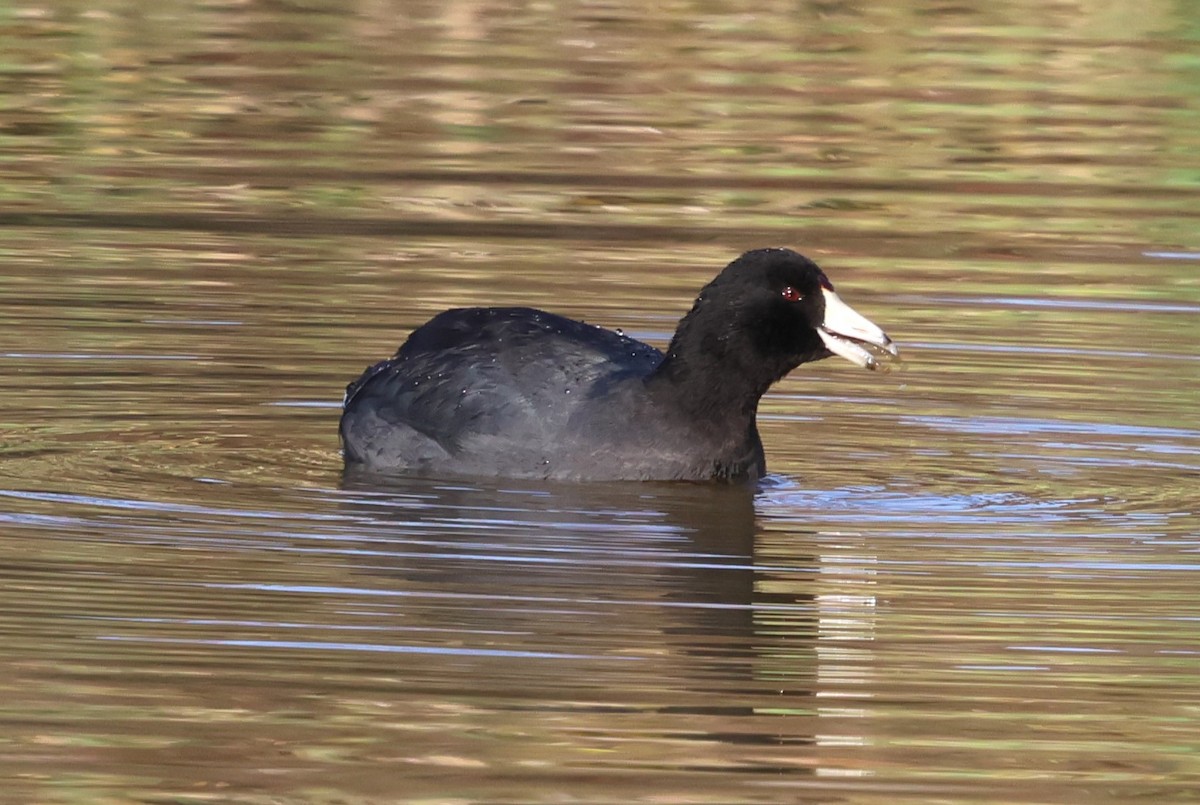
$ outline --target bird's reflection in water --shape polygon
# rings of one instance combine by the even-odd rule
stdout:
[[[813,562],[799,560],[789,567],[755,565],[755,490],[752,486],[701,484],[553,484],[509,481],[457,482],[382,478],[350,472],[344,477],[345,504],[362,524],[361,536],[371,544],[358,568],[372,575],[371,586],[396,590],[404,623],[425,630],[429,640],[512,653],[513,664],[474,663],[472,682],[507,698],[533,698],[586,700],[607,710],[624,707],[682,716],[722,718],[691,725],[674,737],[737,743],[809,743],[807,729],[752,728],[742,719],[766,712],[811,712],[814,648],[813,596],[805,591]]]

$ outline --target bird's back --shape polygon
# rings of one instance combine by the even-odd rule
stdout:
[[[554,446],[564,440],[573,413],[614,384],[649,375],[664,357],[658,349],[614,332],[546,312],[525,308],[466,308],[446,311],[413,332],[393,357],[371,367],[347,388],[340,430],[347,459],[376,469],[538,477],[552,463]]]

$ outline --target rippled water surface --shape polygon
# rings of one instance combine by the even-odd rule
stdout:
[[[1200,53],[1196,6],[1185,2],[940,4],[552,3],[12,3],[0,12],[0,802],[45,803],[1067,803],[1196,802],[1200,778]],[[907,358],[904,370],[882,377],[833,360],[800,368],[763,400],[759,419],[772,475],[755,488],[647,484],[578,485],[343,477],[335,429],[344,384],[432,314],[451,305],[530,304],[607,325],[662,346],[701,285],[744,248],[789,244],[821,262],[850,303],[889,330]]]

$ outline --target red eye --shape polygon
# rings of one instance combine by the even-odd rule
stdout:
[[[797,302],[803,300],[803,294],[801,294],[799,290],[791,286],[787,286],[782,290],[781,294],[786,301],[791,302]]]

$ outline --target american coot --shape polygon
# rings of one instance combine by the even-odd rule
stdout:
[[[770,386],[800,364],[837,354],[864,368],[876,369],[899,354],[886,334],[839,299],[823,272],[806,257],[787,249],[759,249],[742,254],[701,291],[692,308],[680,322],[666,353],[619,333],[528,307],[448,309],[414,331],[393,357],[371,367],[347,387],[340,429],[346,463],[379,472],[444,476],[493,476],[574,480],[753,480],[765,473],[764,453],[756,425],[757,402]]]

